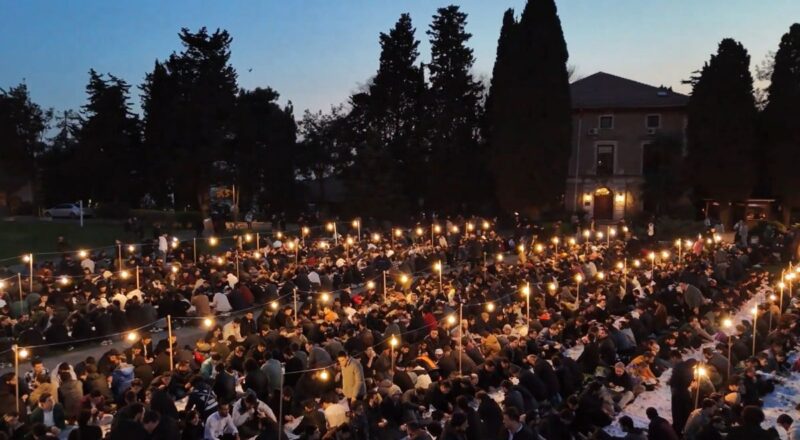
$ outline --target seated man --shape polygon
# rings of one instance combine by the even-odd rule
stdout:
[[[633,392],[633,380],[626,370],[624,365],[620,362],[615,365],[612,373],[607,377],[606,392],[606,399],[610,399],[610,403],[614,405],[615,412],[618,412],[634,400],[635,396]]]
[[[267,418],[273,422],[277,422],[275,414],[267,404],[259,400],[254,393],[249,393],[234,403],[232,410],[232,415],[234,423],[244,439],[258,435],[262,430],[262,421]]]
[[[66,427],[64,412],[62,406],[54,401],[52,397],[49,393],[44,393],[39,397],[38,406],[31,414],[30,419],[32,423],[43,423],[53,435],[57,435]]]
[[[239,438],[238,431],[230,414],[230,405],[226,403],[220,403],[216,412],[215,412],[208,417],[205,423],[204,436],[204,440],[217,440],[224,435],[233,436],[237,439]]]

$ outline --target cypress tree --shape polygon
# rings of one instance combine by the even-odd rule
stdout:
[[[730,222],[731,202],[748,198],[752,191],[756,178],[753,162],[754,155],[756,110],[753,92],[753,79],[749,69],[750,57],[746,49],[733,39],[725,39],[720,42],[717,51],[704,66],[697,77],[692,80],[693,90],[689,101],[687,133],[689,170],[688,181],[693,183],[697,196],[715,199],[720,202],[720,218],[725,224]]]
[[[461,12],[458,6],[451,5],[437,10],[427,34],[430,38],[431,49],[429,105],[427,112],[429,126],[428,137],[431,147],[429,193],[434,205],[450,211],[460,209],[470,205],[474,206],[485,201],[486,179],[485,157],[479,145],[477,137],[480,121],[480,102],[483,90],[482,84],[474,79],[471,71],[474,61],[473,50],[466,45],[472,35],[466,32],[467,14]]]
[[[556,204],[563,193],[570,153],[571,125],[571,105],[567,67],[568,53],[554,0],[529,0],[517,25],[512,25],[507,49],[509,61],[505,62],[504,48],[498,47],[501,56],[495,70],[498,78],[490,109],[492,165],[495,177],[498,203],[507,211],[526,211],[535,216],[544,208]]]
[[[792,207],[800,204],[800,195],[796,190],[800,185],[800,176],[794,168],[800,160],[800,126],[797,122],[797,116],[800,112],[800,24],[794,23],[782,38],[775,59],[769,89],[769,100],[762,116],[764,140],[767,150],[766,159],[768,175],[770,176],[774,194],[781,199],[783,219],[787,225],[790,220]]]

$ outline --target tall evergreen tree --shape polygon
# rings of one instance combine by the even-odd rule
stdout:
[[[31,100],[28,88],[24,83],[6,90],[0,89],[0,190],[16,189],[22,184],[35,181],[37,176],[37,162],[44,150],[43,135],[47,128],[52,115],[51,110],[45,110]]]
[[[138,118],[130,111],[129,94],[129,85],[123,80],[112,75],[104,76],[91,69],[86,90],[89,101],[82,107],[81,126],[77,134],[78,145],[69,170],[73,173],[73,177],[80,185],[82,191],[81,198],[98,201],[130,204],[138,198],[137,186],[132,184],[138,180],[136,155],[140,142],[140,128]]]
[[[800,204],[800,195],[797,190],[800,185],[800,174],[796,173],[795,165],[800,162],[800,126],[797,122],[797,116],[800,112],[800,24],[794,23],[782,38],[774,60],[768,98],[768,103],[762,115],[762,129],[764,143],[767,149],[765,170],[771,178],[773,193],[780,198],[784,223],[790,222],[791,208]]]
[[[210,34],[205,27],[193,33],[184,27],[179,35],[184,51],[172,55],[165,64],[178,95],[172,111],[174,120],[174,148],[168,152],[174,158],[173,169],[176,202],[178,206],[197,206],[204,215],[210,211],[210,186],[217,181],[220,170],[220,162],[225,156],[225,149],[231,137],[230,120],[235,108],[238,89],[236,83],[237,75],[230,63],[230,47],[232,38],[227,31],[217,30]]]
[[[147,164],[143,170],[142,183],[146,193],[159,207],[173,207],[170,195],[174,193],[176,185],[174,169],[174,164],[169,160],[180,145],[177,131],[175,113],[180,95],[176,83],[163,63],[156,61],[152,72],[147,74],[143,83],[140,87],[144,126],[143,131],[143,143],[141,151],[141,161]]]
[[[297,190],[294,177],[296,162],[296,125],[291,104],[283,108],[277,102],[279,94],[270,88],[257,88],[251,91],[243,90],[239,93],[231,126],[234,135],[229,162],[233,173],[232,180],[240,190],[242,209],[247,209],[254,204],[265,207],[283,210],[297,207]]]
[[[428,156],[425,146],[423,113],[426,87],[421,66],[417,64],[419,42],[415,37],[415,29],[409,14],[402,14],[390,31],[379,35],[381,50],[378,70],[366,89],[351,96],[349,113],[338,118],[336,131],[339,143],[351,149],[355,156],[350,170],[345,175],[350,194],[354,196],[369,187],[368,199],[392,199],[393,207],[408,206],[424,196],[427,171],[425,166]],[[388,205],[384,203],[368,203],[357,215],[390,215],[383,211]],[[384,178],[389,172],[395,181],[392,185],[375,185],[375,172],[382,173]],[[379,163],[384,170],[376,168]]]
[[[509,8],[504,12],[501,30],[497,45],[495,62],[492,73],[489,89],[484,106],[485,110],[483,121],[482,134],[484,141],[491,145],[490,139],[491,135],[493,112],[495,96],[505,86],[504,82],[510,80],[511,69],[513,65],[512,50],[511,46],[514,42],[514,32],[516,29],[517,22],[515,18],[513,9]]]
[[[755,168],[753,164],[754,155],[756,110],[753,92],[753,79],[749,70],[750,56],[742,45],[732,39],[723,39],[719,45],[718,50],[704,66],[697,77],[692,80],[693,89],[688,106],[688,121],[687,130],[689,173],[688,178],[695,188],[697,197],[718,199],[721,207],[720,214],[722,222],[730,223],[730,203],[750,196],[756,180]]]
[[[431,47],[431,61],[428,66],[430,73],[430,87],[427,114],[429,121],[428,137],[431,150],[429,167],[430,185],[429,189],[434,205],[452,211],[471,205],[470,211],[478,204],[486,201],[487,186],[485,157],[478,141],[483,85],[474,79],[471,70],[474,63],[473,50],[466,45],[472,36],[466,31],[467,15],[456,6],[452,5],[437,10],[428,31]]]
[[[571,104],[567,63],[568,52],[554,0],[529,0],[518,23],[514,25],[508,11],[503,22],[509,39],[499,41],[498,54],[489,113],[489,127],[493,170],[496,181],[497,202],[507,211],[527,211],[535,216],[543,208],[556,204],[563,193],[570,151],[571,127]]]

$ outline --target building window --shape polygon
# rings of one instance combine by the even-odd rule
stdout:
[[[614,127],[614,119],[613,115],[603,115],[599,117],[599,124],[598,124],[600,129],[613,129]]]
[[[661,115],[657,114],[653,114],[651,115],[647,115],[646,118],[646,128],[651,129],[657,129],[661,127]]]
[[[602,144],[597,146],[596,159],[596,175],[603,176],[613,175],[614,171],[614,145]]]

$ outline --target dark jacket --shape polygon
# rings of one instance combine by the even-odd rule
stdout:
[[[648,429],[648,440],[679,440],[679,438],[672,426],[667,420],[659,416],[651,420]]]
[[[59,403],[55,403],[53,407],[53,416],[54,426],[60,429],[64,429],[66,425],[65,422],[65,416],[63,407]],[[30,419],[31,423],[43,423],[44,419],[44,412],[41,408],[37,406],[30,415]]]

